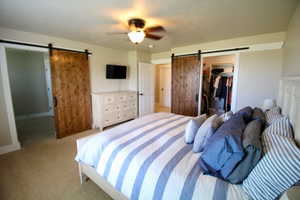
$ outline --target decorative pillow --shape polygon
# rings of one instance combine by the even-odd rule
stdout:
[[[193,146],[193,150],[195,153],[202,152],[208,140],[214,133],[219,126],[223,123],[223,119],[217,116],[218,115],[214,115],[210,117],[201,125],[196,134]]]
[[[242,115],[244,119],[246,124],[252,120],[252,116],[253,110],[251,107],[248,106],[243,108],[242,109],[235,113],[236,114],[240,114]]]
[[[278,119],[273,121],[271,126],[268,127],[268,129],[266,129],[265,134],[274,134],[283,136],[287,137],[294,138],[292,128],[291,126],[288,118],[282,116],[282,117]]]
[[[256,108],[253,109],[252,119],[254,120],[258,119],[261,120],[263,126],[266,122],[266,117],[262,109],[256,107]]]
[[[225,113],[221,115],[220,114],[220,118],[222,118],[223,122],[227,121],[228,120],[233,116],[233,112],[231,111],[229,111]]]
[[[272,108],[271,109],[266,111],[265,113],[267,125],[270,125],[276,120],[283,117],[283,115],[281,115],[281,111],[280,107],[276,106]]]
[[[198,130],[202,124],[206,119],[206,114],[204,114],[196,118],[190,120],[187,125],[185,131],[185,142],[188,143],[188,144],[193,143],[195,136]]]
[[[256,166],[262,155],[262,150],[260,138],[261,136],[261,131],[262,123],[259,119],[251,121],[248,125],[247,125],[245,130],[243,133],[243,146],[245,154],[244,158],[241,161],[233,171],[227,179],[230,183],[232,183],[237,184],[242,182],[248,175],[255,166]]]
[[[234,115],[219,128],[209,139],[200,158],[199,163],[204,173],[221,178],[226,180],[232,171],[242,159],[244,157],[244,153],[242,143],[242,135],[244,130],[246,126],[242,115]]]
[[[257,165],[243,182],[243,187],[246,192],[255,200],[268,199],[275,199],[285,191],[295,184],[300,178],[300,151],[292,138],[286,137],[280,135],[274,134],[265,134],[272,130],[273,124],[267,128],[263,134],[262,142],[263,144],[263,149],[265,154]]]

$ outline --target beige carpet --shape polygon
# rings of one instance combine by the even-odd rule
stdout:
[[[33,141],[29,144],[25,145],[21,150],[3,155],[0,156],[0,199],[3,200],[72,200],[96,200],[112,199],[106,194],[100,188],[91,181],[86,182],[82,185],[80,185],[77,165],[74,159],[76,152],[76,139],[93,133],[96,131],[86,131],[86,132],[78,134],[58,140],[51,138],[46,138]]]

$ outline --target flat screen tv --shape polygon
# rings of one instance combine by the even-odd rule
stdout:
[[[106,78],[109,79],[126,79],[127,69],[127,67],[126,66],[114,65],[107,64],[106,67]]]

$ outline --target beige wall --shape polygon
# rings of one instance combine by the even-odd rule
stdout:
[[[3,146],[8,145],[12,143],[12,141],[10,137],[10,133],[9,129],[8,120],[5,101],[3,97],[4,97],[4,94],[2,81],[2,77],[0,76],[0,112],[0,147]],[[0,69],[1,71],[1,67]]]
[[[277,90],[280,74],[282,71],[282,49],[276,50],[254,51],[245,53],[241,53],[240,60],[240,72],[238,75],[238,84],[237,109],[245,105],[260,106],[265,98],[276,98]],[[176,55],[194,53],[200,50],[205,51],[222,49],[248,46],[262,44],[281,42],[285,42],[285,32],[280,32],[276,33],[272,33],[232,39],[198,44],[174,48],[169,52],[164,52],[152,54],[152,60],[156,60],[169,58],[173,52]]]
[[[138,68],[138,63],[141,62],[150,63],[151,61],[151,53],[143,51],[129,51],[128,54],[128,62],[130,67],[129,72],[129,89],[134,91],[138,90],[138,82],[137,78]]]
[[[90,57],[90,66],[91,84],[92,92],[111,91],[116,91],[120,89],[128,89],[129,83],[129,78],[125,80],[120,80],[106,79],[105,76],[106,64],[113,64],[128,65],[128,51],[123,50],[113,49],[103,47],[96,45],[55,37],[33,33],[18,31],[10,29],[2,28],[0,27],[0,39],[15,40],[25,42],[47,45],[51,42],[54,46],[59,47],[82,50],[87,49],[93,53]]]
[[[196,53],[199,50],[205,51],[222,49],[239,47],[252,46],[250,45],[269,43],[277,42],[281,42],[285,41],[285,32],[278,32],[276,33],[272,33],[256,35],[247,37],[243,37],[231,39],[217,41],[204,43],[200,43],[192,45],[185,46],[179,47],[175,47],[168,51],[157,53],[153,53],[151,57],[153,61],[154,60],[164,59],[171,58],[172,52],[176,55],[192,53]]]
[[[129,89],[129,84],[130,80],[129,76],[126,80],[114,80],[105,78],[105,74],[106,64],[113,64],[128,65],[128,51],[115,49],[106,48],[96,45],[64,39],[40,34],[18,31],[10,29],[0,27],[0,38],[2,39],[13,40],[31,43],[35,43],[45,45],[51,42],[54,46],[59,47],[82,50],[89,49],[93,54],[90,58],[90,66],[91,86],[92,92],[110,91],[125,90]],[[3,104],[4,101],[2,93],[0,99],[1,130],[0,135],[0,147],[8,142],[2,138],[9,138],[10,134],[5,127],[7,127],[7,122],[1,119],[7,115],[7,113]],[[6,125],[2,127],[2,123]],[[1,86],[2,88],[2,81]]]
[[[240,62],[237,98],[237,110],[245,106],[250,106],[254,107],[257,106],[261,107],[264,99],[269,98],[277,99],[279,82],[281,76],[282,70],[282,49],[272,50],[240,53]]]
[[[287,33],[286,40],[284,47],[284,51],[283,70],[283,75],[286,76],[299,76],[300,74],[300,4],[299,4],[289,24]]]
[[[13,102],[14,108],[14,112],[16,116],[33,114],[40,113],[49,112],[49,105],[47,93],[47,89],[45,72],[44,57],[44,53],[38,52],[21,50],[11,49],[7,49],[6,52],[11,91]]]

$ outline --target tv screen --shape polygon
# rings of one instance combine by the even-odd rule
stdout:
[[[126,79],[127,69],[127,67],[126,66],[114,65],[109,65],[109,63],[106,67],[106,78],[109,79]]]

